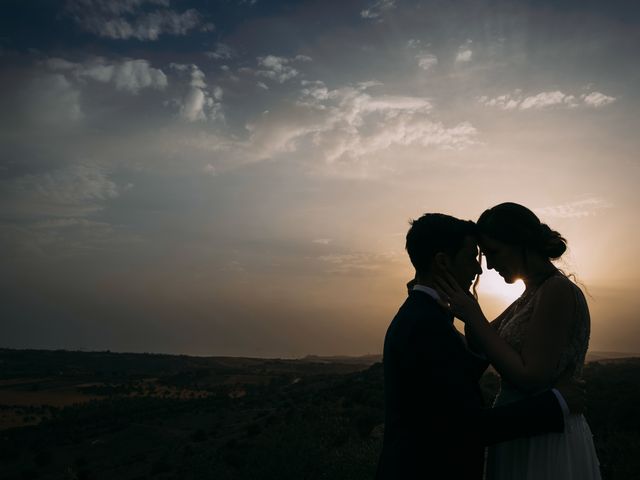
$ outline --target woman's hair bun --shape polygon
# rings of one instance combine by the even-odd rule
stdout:
[[[541,222],[535,213],[526,207],[512,202],[505,202],[484,211],[476,223],[478,233],[510,245],[528,247],[552,260],[560,258],[567,249],[567,241],[558,232],[553,230],[547,225]]]
[[[545,254],[551,259],[556,259],[561,257],[567,249],[567,243],[566,239],[562,237],[560,233],[552,229],[547,225],[541,222],[540,227],[539,243],[538,246],[540,251]]]

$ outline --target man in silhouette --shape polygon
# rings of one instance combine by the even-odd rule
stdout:
[[[475,236],[475,223],[433,212],[413,221],[406,238],[406,248],[416,272],[415,282],[409,284],[409,294],[387,330],[384,347],[385,427],[383,445],[377,472],[377,480],[397,480],[427,478],[482,479],[484,463],[484,446],[518,437],[551,432],[563,432],[564,416],[569,414],[568,403],[573,410],[579,410],[584,397],[578,385],[565,385],[559,391],[554,389],[509,405],[485,409],[478,381],[489,363],[469,349],[462,335],[454,328],[452,316],[440,300],[432,279],[441,271],[449,271],[463,289],[468,289],[476,276],[481,273]]]

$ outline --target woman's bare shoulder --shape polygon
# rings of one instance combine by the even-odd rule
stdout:
[[[540,286],[536,296],[535,309],[544,311],[553,310],[564,311],[565,315],[576,308],[576,290],[578,287],[568,278],[565,275],[557,274],[548,279]]]
[[[564,274],[559,273],[548,278],[539,288],[540,295],[563,296],[573,296],[575,293],[575,289],[578,288],[576,284]]]

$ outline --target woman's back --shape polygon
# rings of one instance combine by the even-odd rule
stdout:
[[[587,302],[580,288],[564,275],[559,272],[549,278],[556,278],[568,283],[575,296],[575,304],[574,317],[571,322],[572,326],[568,341],[563,350],[553,375],[551,385],[546,385],[543,390],[551,387],[554,382],[569,368],[573,369],[572,373],[576,378],[581,375],[589,343],[590,329],[590,316]],[[543,283],[536,288],[525,294],[515,301],[507,315],[502,320],[498,328],[499,335],[509,343],[516,351],[521,353],[527,338],[528,329],[537,303],[539,299]],[[508,379],[502,379],[508,383]]]

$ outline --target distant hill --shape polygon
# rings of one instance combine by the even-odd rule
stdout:
[[[0,348],[0,378],[21,377],[34,374],[87,373],[116,374],[124,371],[128,374],[154,374],[187,369],[212,368],[227,372],[254,369],[264,369],[295,372],[302,368],[308,373],[314,369],[313,364],[344,366],[344,372],[332,371],[332,373],[345,373],[358,370],[358,366],[365,368],[382,361],[382,354],[370,354],[357,356],[341,355],[326,356],[320,355],[309,355],[296,359],[200,356],[141,353],[120,353],[105,351],[33,350],[28,349],[22,350]],[[611,361],[627,358],[640,357],[640,352],[588,351],[586,362],[603,361]]]
[[[617,360],[621,359],[632,358],[640,358],[640,353],[624,352],[597,351],[596,351],[588,351],[586,361],[588,362]]]
[[[369,354],[361,356],[329,356],[307,355],[299,360],[312,363],[335,363],[353,365],[364,365],[369,366],[382,361],[382,354]],[[587,354],[586,362],[603,361],[611,361],[628,358],[640,358],[640,353],[601,351],[589,351]]]
[[[310,357],[306,359],[253,358],[239,357],[213,357],[143,353],[117,353],[108,351],[94,352],[59,350],[21,350],[0,348],[0,380],[28,377],[63,376],[87,376],[91,378],[110,378],[122,376],[153,376],[173,374],[186,371],[205,371],[222,376],[245,374],[288,374],[297,376],[322,373],[341,374],[361,370],[376,362],[372,360],[357,360],[362,357],[345,357],[341,360],[336,357],[327,357],[333,360],[323,360],[325,357]]]
[[[357,356],[326,356],[308,355],[300,359],[302,361],[314,363],[337,363],[355,365],[365,365],[369,366],[382,361],[382,354],[367,354],[369,355]]]

